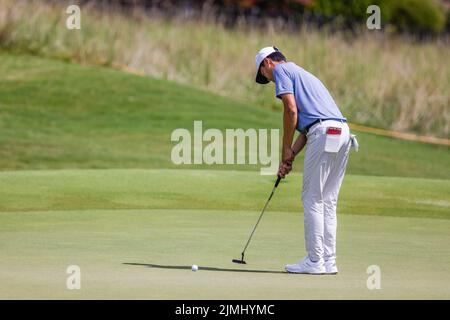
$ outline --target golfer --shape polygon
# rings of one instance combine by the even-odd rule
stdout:
[[[265,84],[271,81],[275,83],[275,89],[276,97],[282,100],[284,107],[282,160],[279,167],[278,175],[283,178],[291,171],[293,160],[306,145],[304,164],[302,198],[304,213],[305,242],[307,255],[297,263],[285,265],[285,271],[292,273],[323,274],[337,274],[338,270],[336,264],[336,232],[337,226],[336,209],[339,190],[343,180],[351,146],[357,146],[356,138],[350,135],[349,128],[346,121],[329,92],[318,78],[292,62],[288,62],[283,54],[275,47],[265,47],[259,51],[255,58],[257,72],[255,81],[260,84]],[[297,139],[293,142],[295,130],[300,132]]]

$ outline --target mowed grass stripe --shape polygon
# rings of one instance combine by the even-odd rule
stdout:
[[[61,210],[120,209],[219,209],[231,211],[250,210],[260,211],[273,187],[274,176],[261,176],[258,172],[246,171],[154,169],[110,169],[108,170],[48,170],[0,172],[0,211],[7,212]],[[345,214],[435,218],[450,219],[450,181],[435,179],[402,178],[347,175],[342,186],[338,206],[338,214]],[[281,183],[270,205],[269,210],[279,211],[302,212],[301,197],[302,175],[294,173]]]

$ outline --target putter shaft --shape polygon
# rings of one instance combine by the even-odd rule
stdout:
[[[244,261],[244,255],[247,248],[259,223],[275,191],[278,185],[281,180],[281,177],[278,177],[277,179],[270,195],[264,206],[262,211],[254,227],[246,244],[241,254],[242,256],[242,261]]]

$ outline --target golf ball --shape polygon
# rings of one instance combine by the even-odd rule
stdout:
[[[192,271],[194,271],[194,272],[198,270],[198,266],[196,265],[192,265],[192,269],[191,267]]]

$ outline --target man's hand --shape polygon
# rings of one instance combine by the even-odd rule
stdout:
[[[281,95],[284,107],[283,120],[283,138],[282,157],[282,161],[279,168],[278,172],[278,176],[284,178],[292,169],[292,164],[294,160],[296,154],[292,148],[292,144],[297,123],[297,108],[295,99],[294,95],[290,93],[285,94]]]
[[[284,150],[283,151],[282,162],[281,162],[279,167],[278,174],[281,178],[285,178],[285,177],[292,169],[292,165],[295,158],[295,154],[291,148]]]
[[[292,162],[281,162],[279,168],[277,175],[280,177],[284,179],[287,174],[292,170]]]
[[[284,163],[290,162],[292,165],[292,163],[294,160],[295,156],[294,152],[292,148],[283,148],[282,158],[282,162],[286,162]]]
[[[293,148],[283,148],[282,158],[282,162],[280,164],[278,172],[278,176],[285,178],[285,177],[292,169],[292,165],[295,158],[297,154],[299,154],[306,144],[307,140],[306,135],[302,133],[297,138],[292,147]]]

